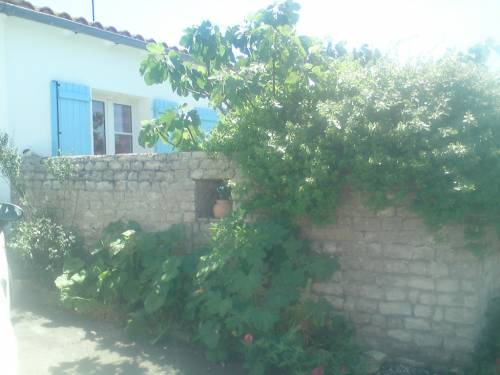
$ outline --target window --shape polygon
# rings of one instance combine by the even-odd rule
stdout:
[[[133,152],[133,107],[126,99],[114,98],[102,98],[98,97],[92,101],[93,152],[95,155],[114,154],[124,154]]]
[[[92,106],[93,134],[93,147],[94,155],[102,155],[106,154],[106,138],[105,115],[105,105],[103,101],[98,101],[94,100],[92,102]]]
[[[132,125],[131,106],[127,105],[118,104],[114,103],[114,119],[115,141],[115,153],[118,154],[128,153],[132,153]]]

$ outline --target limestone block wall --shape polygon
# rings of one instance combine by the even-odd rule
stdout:
[[[393,359],[404,358],[448,367],[462,364],[468,360],[485,321],[484,314],[489,301],[500,294],[500,250],[496,243],[482,259],[464,248],[463,231],[459,228],[446,228],[437,235],[429,232],[420,219],[404,207],[393,207],[377,212],[364,208],[359,194],[345,192],[342,207],[337,211],[335,224],[320,226],[303,224],[304,234],[310,238],[317,250],[326,252],[338,257],[342,268],[329,282],[316,285],[315,290],[329,300],[336,311],[341,312],[356,325],[359,339],[364,348],[383,352]],[[136,220],[145,230],[162,230],[175,223],[184,223],[188,231],[188,240],[194,245],[206,240],[209,226],[213,219],[199,217],[207,200],[213,198],[204,188],[214,185],[215,180],[238,179],[238,174],[232,163],[223,158],[212,159],[202,152],[187,153],[68,157],[73,171],[68,181],[62,182],[50,174],[37,157],[26,157],[23,170],[29,199],[38,209],[51,209],[64,223],[76,226],[89,242],[95,241],[108,223],[118,220]]]
[[[227,159],[211,159],[203,152],[192,153],[146,154],[65,157],[70,166],[71,173],[69,179],[61,182],[44,167],[43,159],[34,155],[24,158],[23,173],[29,201],[37,208],[52,211],[62,222],[77,227],[89,244],[98,239],[106,225],[117,220],[135,220],[146,230],[152,231],[165,229],[174,223],[184,223],[188,231],[187,238],[195,243],[203,240],[213,219],[198,216],[196,206],[199,182],[231,179],[235,177],[235,170]]]
[[[497,244],[492,245],[491,254],[481,258],[464,248],[463,232],[458,228],[446,228],[437,235],[428,231],[422,221],[404,207],[393,207],[376,213],[363,207],[359,194],[346,193],[343,206],[337,213],[336,224],[321,226],[305,226],[304,233],[313,240],[317,250],[337,255],[342,268],[330,282],[316,285],[316,291],[326,296],[333,306],[355,323],[360,340],[366,348],[383,352],[393,358],[404,358],[425,363],[436,363],[446,367],[464,364],[469,360],[485,320],[484,313],[489,300],[500,293],[500,252]]]

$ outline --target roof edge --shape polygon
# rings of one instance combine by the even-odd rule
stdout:
[[[41,12],[1,1],[0,2],[0,13],[4,13],[8,16],[14,16],[60,28],[110,41],[114,43],[145,50],[148,42],[109,31],[91,26],[81,23]]]

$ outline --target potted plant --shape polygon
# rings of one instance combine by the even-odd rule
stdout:
[[[217,188],[217,198],[213,208],[213,213],[215,218],[222,218],[227,216],[231,213],[232,209],[231,190],[227,183],[221,183]]]

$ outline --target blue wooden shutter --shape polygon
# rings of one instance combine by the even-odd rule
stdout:
[[[196,109],[200,117],[201,123],[201,129],[208,133],[214,128],[218,121],[218,116],[216,112],[212,109],[205,107],[197,107]]]
[[[89,87],[82,85],[57,81],[51,81],[52,123],[52,155],[83,155],[92,154],[91,145],[91,95]]]
[[[174,102],[161,99],[153,99],[153,114],[154,118],[158,118],[164,111],[168,109],[175,108],[177,104]],[[154,151],[158,153],[169,153],[173,151],[173,147],[171,145],[167,144],[160,140],[159,139],[154,148]]]

